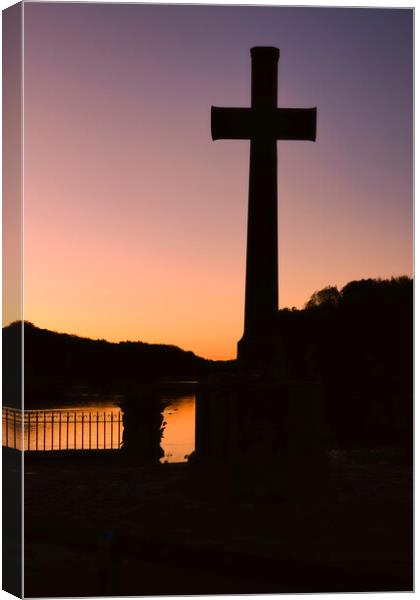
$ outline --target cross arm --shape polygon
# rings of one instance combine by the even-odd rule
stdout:
[[[249,139],[253,136],[252,109],[248,108],[233,108],[217,107],[211,106],[211,131],[213,140],[222,139]]]
[[[317,108],[282,108],[276,109],[275,128],[276,139],[291,140],[299,140],[316,141]]]
[[[211,125],[212,139],[250,139],[262,136],[276,139],[291,140],[306,140],[315,141],[316,137],[317,108],[304,109],[298,108],[284,108],[266,109],[211,107]]]

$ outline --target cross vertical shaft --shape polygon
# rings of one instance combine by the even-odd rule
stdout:
[[[262,332],[269,324],[278,309],[278,246],[277,223],[277,140],[263,131],[251,139],[250,150],[250,163],[247,242],[244,339]],[[257,110],[275,110],[277,106],[277,69],[279,54],[278,48],[258,47],[251,50],[252,68],[251,108]]]

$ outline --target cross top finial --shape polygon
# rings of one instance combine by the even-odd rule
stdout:
[[[251,57],[254,58],[260,58],[258,57],[264,58],[269,57],[278,58],[279,56],[279,50],[277,47],[265,46],[255,46],[250,49]]]

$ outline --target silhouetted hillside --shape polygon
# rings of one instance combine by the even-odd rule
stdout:
[[[328,287],[314,293],[303,310],[280,309],[273,327],[283,343],[287,377],[291,379],[316,379],[323,383],[326,400],[326,417],[332,442],[341,445],[359,445],[397,444],[410,448],[412,439],[413,365],[413,281],[406,276],[389,280],[370,279],[350,282],[340,290],[335,287]],[[52,402],[59,402],[62,394],[75,386],[86,385],[97,391],[126,391],[144,381],[168,379],[197,379],[235,367],[235,361],[209,361],[173,346],[156,345],[139,342],[112,343],[102,340],[93,340],[41,329],[25,322],[25,396],[28,406],[50,397]],[[18,396],[17,377],[8,377],[17,364],[21,331],[20,323],[3,328],[3,397],[6,405],[17,405]]]
[[[335,287],[328,287],[313,294],[304,310],[279,310],[276,328],[284,343],[289,378],[319,378],[323,383],[326,396],[326,415],[332,440],[352,444],[387,443],[412,444],[413,362],[413,281],[406,276],[389,280],[370,279],[350,282],[340,290]]]
[[[25,402],[32,403],[50,396],[57,400],[74,385],[86,385],[94,387],[96,391],[105,390],[126,390],[137,383],[163,379],[197,379],[217,369],[229,367],[229,362],[207,360],[174,346],[136,342],[111,343],[104,340],[94,340],[38,328],[31,323],[25,322],[24,327],[25,369]],[[17,322],[3,329],[3,342],[4,352],[3,367],[5,373],[11,372],[17,359],[21,334],[21,323]],[[17,405],[17,391],[6,387],[9,378],[5,378],[4,400],[7,405]]]

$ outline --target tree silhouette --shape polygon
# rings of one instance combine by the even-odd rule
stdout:
[[[330,433],[331,444],[352,445],[393,444],[405,447],[410,455],[412,440],[413,384],[413,281],[408,276],[385,280],[369,279],[350,282],[340,290],[331,285],[314,293],[303,310],[280,309],[273,324],[273,335],[278,337],[284,348],[286,378],[294,380],[320,380],[324,387],[326,403],[326,417]],[[172,346],[146,344],[141,342],[110,343],[103,340],[92,340],[41,329],[25,322],[25,405],[29,406],[48,399],[57,405],[64,394],[76,386],[88,385],[97,391],[114,391],[118,389],[128,394],[138,383],[173,378],[203,378],[223,370],[234,370],[235,362],[209,361]],[[16,375],[8,377],[19,363],[21,344],[21,323],[15,323],[3,329],[3,345],[4,401],[7,406],[20,406],[20,378]]]
[[[336,286],[327,286],[321,290],[313,293],[309,301],[306,303],[305,308],[309,309],[321,306],[336,306],[340,299],[340,293]]]

